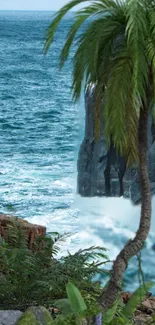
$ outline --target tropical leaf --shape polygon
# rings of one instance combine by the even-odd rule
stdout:
[[[83,298],[80,292],[76,286],[72,283],[71,282],[67,284],[66,288],[67,294],[71,307],[72,311],[76,314],[80,314],[84,312],[87,308],[87,307]]]
[[[148,104],[146,99],[147,95],[146,86],[148,82],[149,74],[149,62],[152,62],[152,79],[155,85],[155,12],[153,2],[144,0],[129,0],[123,1],[119,0],[115,1],[111,0],[98,0],[94,1],[90,1],[89,5],[77,11],[73,19],[73,22],[60,55],[60,66],[62,68],[69,55],[71,46],[75,45],[75,49],[73,59],[73,78],[72,82],[73,98],[76,102],[79,98],[84,84],[84,90],[89,83],[95,86],[94,96],[95,102],[95,133],[97,141],[100,136],[102,109],[104,114],[105,126],[105,133],[108,146],[112,142],[118,153],[126,157],[127,165],[131,165],[138,160],[137,147],[137,129],[140,105],[143,103]],[[84,1],[79,0],[74,0],[65,5],[56,15],[49,28],[46,44],[46,50],[48,49],[52,41],[57,27],[66,13],[71,9]],[[81,29],[86,20],[85,28]],[[152,102],[155,97],[153,93]]]
[[[102,1],[97,1],[96,3],[94,2],[93,4],[86,7],[76,13],[75,18],[75,22],[73,23],[67,36],[67,39],[63,48],[61,52],[60,59],[60,68],[62,68],[69,55],[69,52],[74,40],[77,33],[86,20],[89,18],[89,22],[91,17],[96,19],[96,16],[100,15],[104,15],[103,14],[104,11],[106,15],[107,13],[107,8],[104,6]],[[109,11],[108,14],[109,16]]]
[[[105,124],[105,128],[104,130],[108,143],[110,143],[111,137],[114,144],[114,146],[120,155],[125,156],[127,149],[129,150],[127,138],[128,135],[127,128],[129,120],[126,119],[126,110],[128,103],[128,98],[130,94],[130,89],[132,78],[132,68],[127,49],[125,43],[122,48],[118,49],[118,54],[114,57],[111,72],[111,77],[108,82],[105,94],[104,116]]]
[[[83,2],[86,2],[90,0],[74,0],[72,1],[71,1],[66,5],[61,8],[54,16],[54,18],[51,24],[48,29],[47,36],[47,38],[45,46],[45,52],[46,54],[53,40],[54,34],[56,30],[58,25],[62,19],[66,14],[69,11],[74,7],[79,4]]]
[[[136,100],[137,95],[140,94],[144,101],[146,101],[146,95],[145,91],[146,91],[145,87],[148,80],[148,62],[146,54],[146,43],[148,31],[147,17],[146,12],[147,5],[147,1],[139,0],[127,0],[127,19],[128,19],[126,27],[126,32],[127,36],[128,44],[131,50],[131,56],[133,59],[133,100]]]

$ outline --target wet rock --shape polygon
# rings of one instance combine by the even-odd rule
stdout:
[[[85,131],[84,138],[80,147],[77,167],[78,171],[77,186],[77,190],[80,195],[85,197],[100,196],[116,197],[123,196],[127,198],[130,197],[134,204],[138,204],[141,198],[139,185],[138,172],[136,168],[128,169],[126,167],[126,163],[124,157],[118,156],[112,143],[108,149],[104,135],[103,110],[100,111],[101,118],[100,125],[100,132],[101,136],[98,142],[95,141],[95,131],[94,96],[94,89],[88,86],[85,96],[85,107],[86,111],[85,124]],[[149,149],[148,156],[149,170],[152,194],[155,194],[155,128],[150,117],[149,124],[148,145]]]

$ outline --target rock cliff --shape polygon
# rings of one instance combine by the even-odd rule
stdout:
[[[77,190],[80,195],[88,197],[97,196],[103,196],[114,197],[119,196],[130,197],[135,205],[140,202],[140,194],[138,176],[137,168],[127,169],[125,161],[123,157],[117,155],[115,149],[112,144],[108,150],[104,134],[103,111],[100,112],[101,116],[100,131],[101,136],[98,142],[95,141],[94,130],[95,127],[94,122],[94,89],[89,87],[86,92],[85,97],[85,107],[86,111],[85,120],[85,131],[84,138],[80,147],[78,158],[78,169]],[[155,127],[150,116],[149,124],[148,145],[149,150],[148,153],[148,160],[152,195],[155,194]]]

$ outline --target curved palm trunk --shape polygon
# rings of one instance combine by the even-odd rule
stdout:
[[[143,107],[140,112],[139,123],[138,139],[139,151],[139,175],[141,191],[141,198],[142,202],[141,209],[141,216],[139,228],[134,239],[129,241],[122,250],[116,258],[114,262],[110,280],[106,289],[104,289],[100,297],[99,301],[102,307],[103,311],[105,311],[113,305],[117,298],[118,294],[121,290],[123,276],[128,264],[128,261],[142,249],[145,240],[146,240],[149,233],[151,220],[151,198],[149,178],[148,170],[147,157],[147,152],[148,118],[148,109],[145,107]]]

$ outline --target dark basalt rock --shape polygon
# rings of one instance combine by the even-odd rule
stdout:
[[[100,133],[101,135],[100,140],[96,143],[94,132],[95,127],[94,106],[94,88],[88,87],[85,96],[85,106],[86,110],[85,125],[85,133],[84,138],[80,147],[78,158],[78,169],[77,190],[80,195],[87,197],[100,196],[117,197],[122,196],[131,198],[134,204],[138,204],[141,200],[138,176],[137,168],[127,169],[126,166],[125,159],[122,157],[117,155],[114,147],[112,143],[109,149],[107,148],[104,133],[103,112],[101,111]],[[149,125],[148,146],[149,150],[148,153],[149,175],[150,173],[151,190],[152,194],[155,194],[155,127],[150,116]]]

